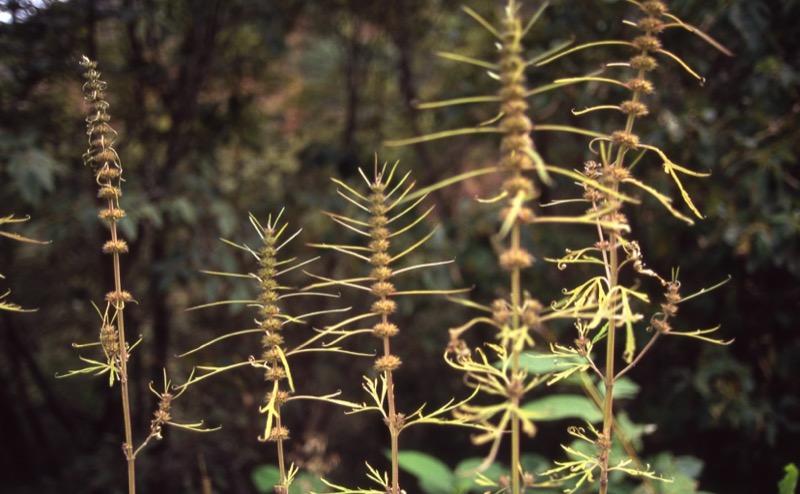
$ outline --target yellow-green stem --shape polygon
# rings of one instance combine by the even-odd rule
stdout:
[[[518,384],[520,353],[522,346],[518,340],[523,339],[525,335],[517,331],[520,326],[521,316],[521,274],[519,268],[514,268],[511,275],[512,326],[515,331],[516,339],[512,340],[512,385],[511,404],[512,408],[511,419],[511,478],[512,494],[520,494],[520,460],[521,438],[519,413],[520,397],[516,388],[521,388]],[[512,228],[511,237],[512,249],[519,250],[521,246],[519,222],[515,222]]]
[[[284,455],[283,446],[283,441],[279,435],[277,442],[277,447],[278,459],[280,475],[280,485],[286,490],[282,491],[288,493],[288,487],[286,484],[286,476]],[[282,424],[280,412],[280,405],[276,405],[276,428],[278,431],[282,431]]]
[[[396,409],[393,382],[393,376],[392,371],[388,370],[385,373],[387,390],[389,411],[388,426],[390,433],[391,447],[392,481],[391,494],[400,494],[399,483],[399,434],[398,419]],[[383,337],[384,347],[384,356],[390,356],[390,341],[389,337]],[[388,324],[388,319],[384,314],[383,322]]]
[[[606,362],[604,379],[605,389],[605,395],[603,405],[603,428],[600,440],[600,455],[601,467],[600,494],[606,494],[608,485],[608,471],[614,413],[613,408],[613,394],[615,365],[616,305],[612,302],[609,308],[606,354]],[[613,299],[617,283],[618,258],[617,251],[617,237],[613,233],[609,239],[609,247],[610,275],[608,292]]]

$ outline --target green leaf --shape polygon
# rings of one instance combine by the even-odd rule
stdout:
[[[780,481],[778,485],[778,490],[779,494],[795,494],[798,481],[798,467],[793,463],[785,465],[784,469],[786,473],[784,477]]]
[[[17,189],[24,200],[29,203],[34,204],[41,200],[43,193],[52,192],[55,186],[55,177],[64,173],[64,167],[44,151],[33,148],[29,148],[11,155],[8,165],[8,171],[15,183]]]
[[[427,494],[448,494],[452,493],[456,482],[455,476],[448,466],[436,458],[421,452],[413,451],[401,451],[398,456],[399,464],[401,468],[415,476],[418,480],[421,488]]]
[[[274,486],[280,483],[280,472],[277,467],[270,465],[260,465],[253,470],[251,477],[253,483],[259,493],[269,494],[274,492]]]
[[[526,403],[521,409],[531,416],[528,417],[536,421],[542,421],[559,420],[567,418],[579,418],[591,423],[596,423],[602,421],[603,417],[595,404],[588,398],[584,396],[572,395],[557,395],[546,397]]]

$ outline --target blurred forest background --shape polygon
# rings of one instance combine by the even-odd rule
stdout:
[[[107,234],[97,219],[96,184],[80,158],[86,148],[80,55],[100,61],[125,174],[122,203],[129,216],[119,224],[132,249],[123,260],[124,283],[139,303],[125,313],[130,333],[144,337],[133,356],[135,422],[143,434],[155,403],[146,382],[160,382],[163,366],[180,382],[194,364],[234,362],[258,351],[254,339],[227,343],[184,360],[173,357],[225,331],[247,328],[255,314],[250,309],[215,308],[189,312],[185,308],[217,300],[252,297],[251,286],[201,274],[200,269],[248,272],[254,268],[245,254],[222,244],[219,237],[256,244],[246,213],[262,218],[285,207],[290,227],[305,229],[295,245],[300,257],[317,255],[303,243],[339,240],[342,231],[320,212],[343,209],[329,178],[355,179],[357,167],[398,160],[422,186],[493,160],[493,137],[469,137],[389,149],[383,141],[476,124],[492,117],[491,109],[469,106],[438,111],[414,109],[415,102],[486,93],[494,86],[481,70],[438,58],[432,52],[442,50],[489,57],[494,49],[487,33],[463,12],[456,0],[204,0],[84,0],[50,1],[4,0],[0,5],[0,214],[32,217],[12,231],[51,242],[43,247],[0,240],[1,290],[34,314],[0,312],[0,489],[4,493],[111,492],[125,485],[119,398],[104,379],[53,377],[81,365],[72,343],[95,339],[100,320],[90,305],[111,288],[109,259],[99,252]],[[663,340],[630,375],[642,388],[638,398],[620,405],[637,423],[658,425],[644,440],[644,457],[664,451],[703,459],[700,489],[717,493],[773,493],[786,463],[800,461],[800,340],[797,336],[800,293],[800,27],[800,2],[793,0],[673,0],[670,9],[736,53],[728,58],[688,33],[668,32],[666,45],[708,79],[702,86],[678,69],[656,72],[660,88],[641,132],[681,162],[713,174],[687,186],[707,218],[690,228],[660,212],[634,216],[632,225],[650,266],[664,273],[679,265],[687,294],[731,276],[732,282],[682,308],[678,323],[686,330],[722,325],[722,336],[736,341],[724,348],[680,339]],[[143,492],[200,492],[203,479],[210,480],[215,492],[256,492],[250,475],[257,466],[274,462],[274,448],[255,441],[264,424],[256,409],[264,391],[260,374],[246,369],[200,383],[176,403],[175,419],[223,426],[222,431],[204,435],[171,430],[137,460]],[[475,298],[491,297],[498,275],[488,238],[496,226],[474,198],[482,184],[471,182],[431,195],[437,221],[444,226],[418,259],[458,259],[458,267],[440,269],[413,281],[420,287],[475,286]],[[364,486],[363,460],[384,466],[385,430],[377,417],[344,417],[341,410],[308,406],[290,424],[294,460],[329,470],[329,477]],[[409,408],[425,402],[435,405],[466,392],[441,359],[448,328],[467,319],[460,308],[425,299],[401,313],[407,328],[398,341],[404,363],[397,385]],[[532,54],[575,36],[576,43],[620,37],[632,5],[622,0],[556,0],[527,40]],[[343,391],[359,401],[360,374],[372,363],[369,359],[305,360],[293,364],[296,385],[311,392]],[[429,452],[449,464],[486,452],[470,445],[467,431],[428,428],[403,435],[402,447]],[[532,119],[574,124],[570,110],[605,98],[608,87],[574,86],[532,101]],[[588,51],[529,73],[532,86],[591,71],[609,58],[607,50]],[[543,133],[534,137],[548,162],[578,169],[587,157],[586,140]],[[558,298],[565,274],[541,262],[525,287],[544,301]],[[546,424],[526,448],[558,460],[566,422]],[[537,257],[557,254],[571,230],[534,232]],[[349,269],[341,259],[326,255],[310,269],[320,273]],[[488,18],[496,19],[498,2],[468,2]],[[550,199],[574,186],[565,181],[546,193]],[[653,166],[654,181],[664,174]]]

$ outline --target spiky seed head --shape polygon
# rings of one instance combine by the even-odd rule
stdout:
[[[373,280],[382,281],[389,280],[392,276],[392,270],[385,266],[381,266],[375,268],[371,270],[370,276]]]
[[[493,301],[491,306],[492,310],[492,317],[494,321],[501,325],[507,324],[510,319],[511,315],[508,305],[505,300],[501,299],[497,299]]]
[[[388,218],[384,216],[372,216],[369,220],[369,225],[374,229],[381,228],[386,226],[388,222]]]
[[[658,65],[656,60],[652,57],[647,55],[638,55],[631,58],[629,62],[633,69],[639,70],[647,72],[652,71],[656,69]]]
[[[100,220],[111,222],[116,222],[125,217],[126,215],[125,211],[121,209],[117,208],[112,208],[99,211],[98,216]]]
[[[121,188],[106,184],[102,185],[98,191],[98,198],[110,200],[115,200],[122,196]]]
[[[266,348],[279,347],[284,344],[284,338],[280,334],[273,332],[267,332],[262,338],[262,348]],[[275,318],[271,320],[276,320]]]
[[[514,99],[512,100],[508,100],[503,102],[501,106],[501,110],[505,115],[523,114],[527,111],[529,107],[528,103],[524,100],[518,99]]]
[[[524,115],[513,115],[503,119],[500,124],[500,129],[503,133],[518,134],[526,134],[532,131],[533,125],[529,118]]]
[[[388,322],[378,322],[373,328],[373,335],[380,339],[393,337],[399,333],[399,328],[395,324]]]
[[[380,281],[375,283],[371,286],[372,294],[377,297],[383,298],[391,295],[395,293],[395,288],[393,284],[387,281]]]
[[[259,278],[263,280],[274,279],[277,275],[277,270],[273,267],[266,266],[261,268],[258,272]]]
[[[278,315],[280,313],[280,309],[278,306],[271,304],[267,304],[262,306],[259,312],[265,319],[271,318]],[[261,296],[258,297],[261,298]]]
[[[134,301],[134,299],[128,291],[123,290],[121,291],[116,291],[108,292],[104,298],[116,307],[118,307],[125,303]]]
[[[390,231],[383,227],[379,227],[371,229],[370,234],[371,238],[375,240],[387,240],[390,235]]]
[[[372,204],[369,209],[371,214],[378,217],[383,216],[388,212],[388,206],[382,202],[377,204]]]
[[[266,364],[275,364],[281,361],[281,356],[282,352],[278,346],[272,346],[265,350],[262,354],[262,358]]]
[[[265,320],[260,323],[260,327],[264,330],[271,334],[277,333],[282,330],[283,326],[282,320],[276,317],[272,317]]]
[[[654,36],[650,35],[642,35],[635,38],[632,43],[637,50],[644,52],[653,52],[657,51],[661,49],[661,43],[659,39]]]
[[[391,261],[391,256],[383,252],[379,252],[372,255],[370,259],[370,263],[374,266],[378,267],[379,266],[387,266]]]
[[[258,298],[259,302],[266,305],[274,304],[278,300],[280,295],[276,292],[271,290],[267,291],[261,293]]]
[[[269,381],[280,381],[286,377],[286,371],[282,367],[278,366],[271,366],[265,373],[265,379]]]
[[[386,355],[376,359],[374,366],[375,369],[380,372],[391,372],[399,368],[402,363],[400,358],[394,355]]]
[[[290,397],[290,393],[287,391],[279,389],[275,395],[275,403],[279,406],[281,406],[287,402]],[[265,396],[265,403],[271,402],[273,397],[273,392],[268,392]]]
[[[664,22],[659,19],[655,17],[646,17],[638,21],[638,27],[645,32],[657,34],[663,31],[665,27]]]
[[[273,278],[268,277],[264,277],[258,276],[261,280],[260,284],[259,284],[261,291],[277,291],[280,285],[278,281]],[[266,274],[265,272],[261,274]]]
[[[526,303],[522,312],[522,319],[524,324],[529,328],[537,328],[540,323],[540,315],[544,307],[538,300],[528,300]]]
[[[397,308],[397,304],[393,300],[387,299],[382,299],[375,301],[372,305],[372,312],[381,315],[389,315],[395,312]]]
[[[471,351],[469,347],[465,341],[459,338],[455,338],[450,340],[447,346],[446,350],[447,354],[455,354],[456,360],[460,362],[467,361],[471,359]]]
[[[651,327],[659,333],[669,333],[672,329],[669,323],[666,318],[661,318],[655,317],[651,319]]]
[[[105,182],[110,182],[119,178],[122,174],[122,170],[114,166],[105,166],[99,170],[96,175],[98,181]]]
[[[660,16],[666,13],[668,9],[665,3],[661,1],[655,0],[649,0],[644,2],[641,6],[644,11],[649,15],[655,17]]]
[[[624,131],[614,131],[610,137],[611,142],[620,146],[624,146],[629,148],[634,149],[638,148],[639,144],[639,138],[634,134]]]
[[[118,333],[115,325],[107,324],[102,324],[100,332],[100,342],[103,349],[108,356],[113,358],[118,356],[119,352],[119,346]]]
[[[632,115],[636,117],[646,116],[649,112],[647,106],[643,103],[638,101],[628,100],[621,103],[620,108],[623,113]]]
[[[119,239],[117,240],[110,240],[104,243],[102,250],[104,254],[120,254],[129,252],[127,243],[123,240]]]
[[[608,181],[612,183],[619,183],[631,177],[630,169],[620,166],[615,163],[607,167],[606,166],[605,175],[609,179]]]
[[[522,248],[510,248],[501,254],[499,261],[501,268],[507,271],[512,271],[518,269],[524,269],[529,267],[533,264],[534,258],[528,251]]]
[[[289,429],[283,426],[278,427],[273,427],[270,432],[269,436],[266,441],[272,442],[285,441],[290,438]]]
[[[654,92],[654,87],[652,83],[646,79],[637,77],[628,80],[625,85],[632,91],[637,92],[644,94],[650,94]]]
[[[389,250],[390,244],[389,240],[383,239],[375,240],[371,241],[368,246],[372,252],[385,252]]]
[[[112,163],[116,162],[117,158],[116,153],[112,150],[108,148],[102,148],[91,156],[91,161],[97,164]]]

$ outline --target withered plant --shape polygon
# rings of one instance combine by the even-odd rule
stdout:
[[[237,368],[252,367],[261,370],[268,385],[259,412],[266,415],[264,430],[257,440],[275,444],[280,478],[274,489],[275,494],[288,494],[299,470],[295,464],[287,464],[285,446],[290,439],[290,431],[286,424],[282,407],[290,402],[300,400],[315,400],[348,407],[355,404],[338,398],[339,391],[322,396],[296,394],[290,361],[293,356],[311,352],[359,355],[337,345],[350,335],[334,328],[314,329],[291,339],[300,343],[287,342],[286,328],[291,325],[304,329],[309,318],[320,315],[346,311],[350,309],[323,309],[302,314],[292,314],[281,308],[285,299],[292,297],[336,297],[336,295],[313,291],[302,292],[282,282],[285,274],[314,262],[317,258],[299,261],[294,257],[284,256],[290,242],[301,233],[301,229],[290,234],[285,231],[289,224],[281,221],[282,211],[274,217],[270,214],[263,226],[252,213],[249,218],[262,244],[257,248],[223,239],[226,244],[247,252],[255,258],[258,268],[255,273],[237,273],[213,271],[202,271],[209,275],[250,279],[258,286],[258,296],[252,299],[219,301],[193,307],[197,309],[226,305],[243,305],[256,308],[258,313],[254,328],[230,331],[180,356],[190,355],[227,339],[251,335],[261,335],[259,358],[252,355],[239,362],[221,366],[213,365],[198,366],[190,379],[177,388],[183,390],[208,378]]]
[[[76,348],[100,347],[102,354],[99,358],[79,357],[87,365],[80,369],[70,371],[58,377],[67,377],[86,374],[97,376],[107,374],[110,388],[118,382],[120,389],[124,435],[122,447],[127,466],[127,489],[129,494],[134,494],[136,490],[135,460],[137,456],[152,439],[161,439],[164,426],[169,425],[202,432],[202,423],[183,424],[174,422],[171,413],[172,402],[183,392],[173,394],[170,381],[164,371],[164,391],[156,391],[150,383],[150,390],[158,397],[159,401],[146,436],[137,447],[134,437],[130,391],[132,379],[128,371],[128,363],[133,349],[141,342],[141,337],[131,344],[126,336],[124,320],[124,312],[127,304],[136,302],[130,292],[123,289],[121,270],[121,256],[128,252],[128,245],[119,235],[118,222],[124,218],[126,213],[120,206],[121,189],[123,169],[120,158],[113,146],[117,133],[110,125],[109,104],[105,99],[106,83],[100,79],[100,72],[96,70],[97,63],[83,56],[80,64],[86,71],[84,75],[86,81],[83,87],[84,96],[89,107],[86,122],[89,148],[83,156],[84,163],[92,167],[98,187],[98,197],[103,201],[104,207],[99,213],[99,219],[108,226],[111,238],[102,247],[103,253],[111,256],[114,288],[105,295],[105,306],[103,310],[94,305],[101,320],[98,341],[85,344],[72,344]]]
[[[668,277],[646,266],[640,243],[632,237],[629,215],[643,214],[647,206],[637,197],[643,194],[656,199],[672,217],[691,225],[694,218],[703,218],[682,183],[684,177],[705,177],[709,175],[676,163],[659,147],[647,143],[634,132],[635,122],[649,113],[647,98],[657,91],[653,73],[663,60],[667,68],[675,65],[702,83],[703,78],[678,56],[662,47],[660,35],[664,30],[679,28],[694,33],[724,53],[730,55],[727,50],[701,31],[671,14],[665,1],[627,1],[637,7],[633,19],[621,21],[632,29],[632,39],[588,43],[541,61],[540,66],[577,51],[618,44],[633,52],[627,60],[608,63],[604,74],[557,80],[555,84],[592,82],[619,86],[630,92],[629,98],[617,104],[603,104],[573,112],[578,115],[596,111],[620,112],[625,124],[610,131],[597,132],[589,145],[594,157],[585,163],[581,178],[582,196],[578,201],[588,205],[588,209],[577,213],[581,218],[594,217],[595,242],[588,247],[567,249],[563,257],[551,260],[562,270],[573,264],[597,265],[601,273],[565,291],[566,297],[556,304],[559,311],[574,311],[577,336],[571,344],[553,345],[553,355],[571,360],[550,382],[556,382],[575,372],[581,373],[585,384],[597,377],[601,387],[599,393],[591,383],[586,388],[603,412],[603,429],[572,427],[568,433],[596,447],[596,454],[587,456],[586,451],[564,446],[571,458],[548,472],[578,479],[570,493],[599,476],[599,493],[609,492],[609,472],[618,470],[637,477],[664,479],[641,464],[631,451],[611,452],[615,436],[624,443],[624,433],[615,429],[614,384],[633,369],[651,349],[660,336],[683,336],[715,344],[730,344],[711,335],[720,328],[677,332],[672,326],[680,304],[722,284],[703,289],[691,295],[682,295],[676,267]],[[691,213],[682,213],[669,194],[646,182],[647,174],[638,179],[635,174],[650,165],[654,156],[668,176]],[[647,292],[650,279],[660,286],[664,297],[661,303],[652,302]],[[642,337],[642,326],[650,335],[644,347],[636,344]],[[605,345],[604,351],[594,352],[596,345]],[[646,311],[652,314],[644,325]],[[622,331],[626,341],[621,344]]]
[[[351,256],[363,262],[365,266],[365,274],[342,279],[333,279],[315,275],[321,281],[307,288],[311,289],[332,286],[358,290],[369,295],[372,301],[368,311],[354,316],[333,326],[329,330],[343,331],[349,334],[370,334],[379,341],[379,350],[373,366],[377,376],[363,375],[363,388],[370,398],[365,402],[351,404],[349,414],[369,412],[380,414],[388,430],[390,441],[391,472],[387,473],[368,464],[368,478],[380,486],[380,490],[343,487],[325,481],[337,493],[362,494],[400,494],[404,492],[399,483],[399,439],[402,432],[413,426],[428,424],[466,426],[468,422],[461,418],[449,418],[449,413],[469,401],[472,396],[458,403],[452,400],[431,412],[425,412],[424,405],[409,414],[396,409],[397,394],[403,390],[396,390],[394,375],[401,368],[402,360],[393,344],[402,331],[392,319],[398,308],[398,300],[407,296],[460,294],[463,289],[437,289],[431,290],[399,289],[398,284],[403,274],[414,270],[427,269],[448,264],[453,261],[439,261],[399,267],[397,263],[421,246],[435,234],[435,228],[417,240],[412,240],[402,247],[397,247],[414,227],[422,226],[432,207],[417,215],[414,210],[426,198],[424,194],[413,200],[408,199],[415,185],[409,181],[410,171],[401,177],[395,175],[398,164],[379,166],[376,158],[373,173],[369,178],[360,167],[359,172],[364,181],[361,187],[351,186],[338,179],[332,179],[339,187],[337,193],[361,212],[361,217],[326,212],[332,220],[363,238],[365,243],[353,244],[314,244],[315,246]]]
[[[508,273],[507,296],[488,304],[475,301],[456,300],[486,313],[450,331],[452,339],[446,358],[451,366],[465,373],[465,383],[499,398],[499,403],[490,406],[466,404],[458,410],[458,417],[484,426],[488,431],[475,437],[475,443],[491,443],[490,454],[478,470],[488,467],[497,457],[502,438],[510,436],[510,470],[508,478],[485,479],[486,485],[494,485],[498,492],[520,493],[534,487],[564,483],[570,493],[599,479],[600,493],[608,492],[608,473],[614,469],[645,479],[647,489],[653,489],[649,479],[661,478],[641,462],[615,419],[613,403],[614,383],[629,372],[652,347],[659,335],[682,335],[718,344],[727,344],[708,335],[719,328],[687,332],[673,331],[671,324],[680,304],[718,285],[689,296],[681,295],[677,271],[665,278],[645,266],[639,244],[630,238],[631,229],[623,205],[632,208],[631,215],[643,212],[645,207],[638,195],[653,196],[673,217],[691,224],[693,220],[674,206],[670,195],[633,176],[632,169],[649,155],[658,157],[692,215],[702,217],[683,186],[682,177],[707,175],[673,162],[662,149],[644,142],[633,132],[635,120],[649,113],[644,98],[656,89],[648,76],[657,66],[656,56],[668,59],[697,79],[702,79],[678,56],[662,48],[658,35],[666,29],[681,28],[692,32],[727,54],[723,47],[696,28],[671,15],[663,2],[627,0],[640,10],[636,20],[621,21],[639,31],[633,40],[605,40],[572,47],[567,42],[530,58],[525,58],[522,39],[549,6],[544,1],[529,21],[522,20],[518,2],[508,0],[498,28],[469,7],[464,10],[494,36],[498,53],[496,62],[454,53],[439,53],[444,58],[481,67],[501,84],[496,94],[462,97],[418,105],[424,110],[454,105],[496,104],[500,107],[496,117],[475,127],[440,132],[387,143],[396,146],[464,135],[501,134],[497,167],[471,170],[424,189],[433,190],[466,179],[500,172],[506,177],[497,196],[481,202],[503,204],[494,241],[499,267]],[[522,433],[533,436],[537,414],[525,404],[526,397],[542,382],[550,384],[577,377],[603,415],[603,430],[586,433],[584,427],[571,427],[570,435],[589,441],[597,452],[593,453],[564,446],[575,460],[561,463],[543,475],[525,471],[520,461]],[[588,225],[598,236],[591,247],[567,250],[566,256],[551,260],[561,269],[577,262],[601,266],[601,274],[579,284],[575,289],[564,289],[565,297],[546,305],[531,297],[521,284],[521,273],[532,266],[535,258],[529,247],[522,244],[522,229],[541,224]],[[572,113],[579,115],[598,110],[619,110],[626,118],[623,128],[610,131],[536,123],[528,114],[528,97],[582,82],[615,84],[631,92],[631,97],[618,105],[605,104]],[[526,83],[526,70],[537,70],[567,55],[586,49],[618,45],[634,51],[627,61],[610,63],[599,73],[562,79],[531,90]],[[542,131],[556,131],[592,137],[589,150],[595,155],[578,173],[568,164],[555,166],[537,152],[532,135]],[[622,283],[620,274],[629,268],[636,275],[656,280],[663,287],[665,301],[657,306],[645,329],[653,335],[645,346],[637,350],[636,342],[644,312],[651,303],[640,281]],[[537,331],[546,324],[556,326],[558,320],[572,320],[579,333],[572,344],[552,344],[550,354],[534,351]],[[568,178],[582,186],[583,197],[534,207],[541,188],[561,178]],[[471,348],[464,336],[469,329],[482,325],[496,328],[496,339]],[[552,373],[529,374],[521,361],[522,356],[554,359]],[[610,462],[613,435],[621,442],[620,458]],[[569,205],[583,201],[590,208],[571,212]],[[627,69],[634,71],[631,77],[603,73]],[[597,344],[605,344],[605,352],[598,358],[592,351]],[[617,332],[624,330],[627,339],[621,352]],[[602,385],[598,391],[592,373]]]

